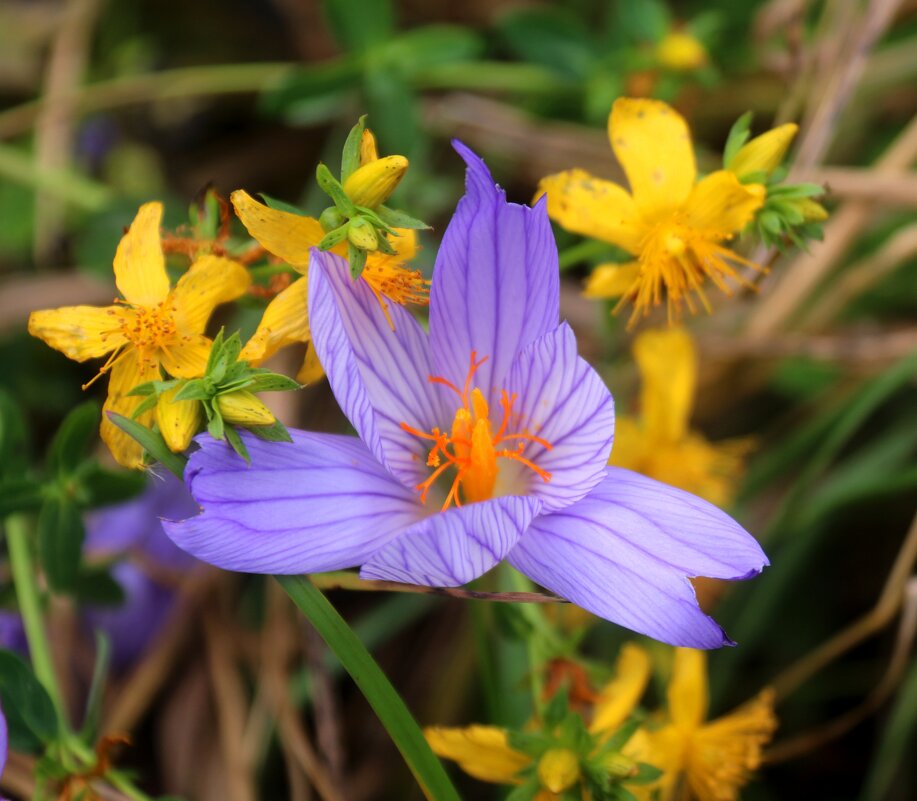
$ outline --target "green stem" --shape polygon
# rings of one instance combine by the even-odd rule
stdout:
[[[585,240],[576,244],[561,251],[559,255],[559,266],[561,271],[569,269],[591,258],[599,256],[610,251],[612,247],[608,244],[597,240]]]
[[[543,637],[545,620],[540,611],[532,605],[525,604],[518,607],[521,613],[528,621],[532,627],[532,631],[526,639],[526,643],[529,665],[529,675],[534,711],[540,716],[544,703],[544,683],[542,671],[545,651]],[[535,589],[533,583],[525,576],[506,564],[506,572],[510,584],[513,590],[519,592],[531,592]]]
[[[298,272],[284,262],[280,264],[273,264],[261,265],[249,268],[249,272],[253,280],[257,281],[269,278],[275,275],[287,273],[293,275]]]
[[[319,633],[365,696],[400,752],[429,801],[459,801],[459,795],[451,783],[443,767],[430,748],[418,724],[383,672],[357,636],[323,594],[307,578],[299,576],[277,576],[276,579]]]
[[[71,170],[39,168],[32,155],[16,147],[0,144],[0,175],[28,187],[41,190],[75,207],[90,212],[99,211],[111,202],[113,195],[108,188]]]
[[[36,677],[46,689],[57,713],[60,730],[66,733],[67,725],[61,694],[46,635],[36,579],[36,575],[30,551],[28,525],[25,517],[21,515],[10,515],[5,523],[10,565],[19,608],[27,638],[31,660]]]

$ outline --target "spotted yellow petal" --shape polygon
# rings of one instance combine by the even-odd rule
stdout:
[[[204,255],[193,263],[172,291],[169,300],[173,307],[177,326],[182,333],[203,333],[210,316],[217,305],[234,300],[245,293],[251,282],[250,274],[242,265],[232,260],[212,255]]]
[[[163,207],[160,202],[151,202],[141,206],[127,233],[123,236],[118,246],[114,261],[114,269],[116,284],[123,297],[131,304],[146,307],[154,306],[165,300],[168,295],[170,286],[161,245],[160,229]]]
[[[780,165],[786,153],[798,130],[798,126],[791,122],[770,130],[763,134],[752,139],[739,149],[729,166],[729,170],[740,177],[751,173],[760,172],[770,173]]]
[[[198,432],[202,419],[202,408],[199,400],[183,400],[175,401],[174,397],[182,387],[177,386],[162,393],[158,399],[155,411],[156,422],[167,445],[174,452],[182,452],[188,448],[194,435]]]
[[[271,356],[281,348],[294,343],[307,342],[310,338],[307,296],[308,280],[305,276],[298,279],[280,293],[269,303],[255,332],[242,349],[241,358],[257,365]]]
[[[310,342],[302,365],[296,376],[296,380],[305,385],[311,384],[321,379],[324,374],[324,370],[316,354],[313,344]]]
[[[669,716],[674,724],[685,731],[694,730],[701,726],[706,718],[708,706],[707,660],[705,651],[688,648],[675,648],[671,678],[668,686],[667,695]]]
[[[212,344],[211,340],[200,334],[192,334],[177,338],[166,347],[161,350],[159,357],[164,368],[172,376],[178,378],[194,378],[203,375],[207,362]]]
[[[612,263],[598,265],[592,272],[586,282],[583,293],[586,297],[599,299],[606,298],[616,298],[626,294],[633,289],[640,276],[641,266],[637,261],[622,264]]]
[[[567,230],[617,245],[634,254],[639,253],[640,242],[645,232],[645,226],[630,195],[625,189],[615,183],[597,178],[579,168],[544,177],[539,183],[537,196],[547,195],[547,208],[549,216]]]
[[[130,314],[130,310],[119,306],[100,307],[86,306],[74,306],[48,310],[34,311],[29,315],[28,328],[29,333],[70,358],[81,362],[88,359],[101,357],[125,344],[127,340],[122,331],[122,323]]]
[[[250,235],[271,253],[296,268],[304,268],[308,266],[310,248],[317,246],[326,234],[316,219],[271,208],[257,201],[242,189],[232,193],[231,198],[235,211]],[[340,246],[332,251],[346,254],[346,246]]]
[[[155,360],[140,357],[139,351],[129,347],[112,366],[107,399],[104,404],[100,433],[101,437],[118,463],[125,467],[136,469],[142,467],[142,448],[135,440],[124,433],[108,419],[107,413],[112,412],[131,418],[134,410],[142,399],[135,396],[130,396],[126,394],[139,385],[159,378],[158,366]],[[153,419],[153,411],[149,410],[138,416],[136,421],[148,427]]]
[[[667,442],[678,442],[687,431],[696,388],[697,360],[694,344],[689,334],[682,328],[646,330],[636,337],[633,348],[634,355],[641,377],[640,409],[644,427],[651,438]]]
[[[595,705],[593,719],[589,729],[593,732],[601,732],[610,734],[628,718],[644,693],[650,674],[651,665],[649,655],[643,648],[631,643],[622,646],[616,665],[614,677],[602,689]]]
[[[531,758],[509,747],[506,731],[495,727],[475,725],[465,728],[432,727],[425,729],[424,733],[432,749],[437,755],[457,762],[464,771],[480,780],[501,784],[519,783],[518,772],[530,764]]]
[[[687,124],[680,114],[662,101],[647,99],[620,98],[614,102],[607,129],[613,149],[627,176],[636,205],[647,222],[653,223],[680,207],[688,196],[695,181],[696,169],[694,153]]]
[[[743,185],[732,172],[721,170],[707,176],[698,183],[691,192],[684,206],[684,221],[686,225],[697,230],[715,232],[724,235],[729,235],[740,232],[752,219],[765,200],[766,193],[759,184]]]

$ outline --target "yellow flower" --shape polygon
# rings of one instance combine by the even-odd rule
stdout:
[[[650,799],[658,792],[660,801],[736,801],[738,793],[761,763],[762,748],[771,738],[777,726],[773,708],[774,699],[772,690],[766,689],[748,703],[722,718],[707,723],[708,695],[705,651],[679,648],[675,652],[672,675],[668,688],[668,724],[647,734],[640,757],[665,772],[655,783],[639,788],[638,797]]]
[[[129,417],[141,399],[127,395],[136,385],[160,378],[160,367],[174,377],[188,378],[200,375],[205,368],[211,341],[202,333],[215,306],[243,295],[251,280],[245,268],[233,261],[208,254],[195,261],[174,287],[170,287],[160,240],[161,202],[144,204],[118,246],[114,261],[115,282],[124,299],[108,307],[75,306],[33,312],[29,319],[29,332],[72,359],[82,361],[111,354],[98,375],[111,371],[108,396],[103,409]],[[142,466],[142,447],[112,424],[103,412],[100,434],[118,463],[133,468]],[[175,404],[176,408],[161,412],[170,420],[168,428],[179,433],[169,443],[181,444],[188,429],[190,416],[198,413],[194,405]],[[151,410],[140,415],[137,420],[147,426],[155,413]],[[168,403],[165,394],[159,402]]]
[[[521,772],[532,765],[532,757],[510,747],[506,730],[491,726],[473,725],[466,728],[428,727],[424,734],[436,755],[455,761],[468,774],[483,781],[499,784],[522,784]],[[643,694],[650,675],[650,662],[648,654],[638,646],[628,643],[623,646],[617,661],[614,678],[601,690],[592,710],[591,733],[601,735],[610,735],[627,719]],[[565,748],[556,748],[545,751],[535,769],[543,789],[536,801],[553,801],[559,793],[575,784],[580,778],[579,760],[574,753]],[[632,740],[639,745],[644,740],[635,736]],[[624,750],[629,753],[630,742]]]
[[[708,60],[708,55],[705,47],[696,37],[683,30],[673,30],[666,34],[656,46],[655,56],[661,66],[674,71],[690,71],[698,69],[706,64]]]
[[[707,279],[727,295],[732,294],[727,280],[749,285],[735,268],[756,266],[723,245],[746,226],[763,203],[765,191],[759,184],[744,186],[732,172],[720,169],[697,182],[695,159],[688,128],[683,118],[665,103],[656,100],[621,98],[614,103],[609,119],[609,137],[615,153],[629,180],[631,192],[612,182],[601,180],[582,170],[572,170],[546,177],[540,182],[538,195],[547,193],[549,215],[567,230],[615,244],[636,257],[631,263],[600,265],[587,283],[586,295],[594,298],[621,297],[616,310],[627,300],[634,305],[630,326],[666,298],[670,322],[678,318],[685,304],[692,313],[697,310],[693,295],[709,310],[703,286]]]
[[[310,249],[318,244],[326,234],[316,219],[270,208],[258,202],[242,190],[236,190],[231,197],[236,212],[249,233],[268,251],[289,264],[304,276],[295,281],[269,304],[255,333],[242,350],[241,357],[257,366],[281,348],[294,343],[310,343],[304,364],[297,376],[299,382],[308,383],[321,377],[322,371],[313,352],[308,320],[307,273]],[[375,251],[368,254],[366,264],[361,277],[369,285],[383,309],[387,310],[389,302],[425,305],[429,300],[429,283],[420,271],[407,269],[402,265],[415,257],[417,250],[416,232],[406,229],[396,229],[398,235],[390,242],[397,253],[388,255]],[[346,242],[331,249],[339,255],[347,256]]]
[[[728,505],[742,473],[743,458],[750,446],[749,440],[731,440],[714,445],[689,428],[697,377],[697,356],[690,334],[680,328],[645,331],[636,337],[633,349],[642,384],[639,405],[640,417],[618,416],[610,464],[630,469],[698,495],[717,505]]]

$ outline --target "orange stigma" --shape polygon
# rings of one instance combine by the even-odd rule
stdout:
[[[507,433],[512,420],[512,409],[517,396],[501,391],[502,420],[494,432],[489,416],[489,405],[480,389],[472,387],[473,377],[478,368],[487,361],[487,356],[477,361],[476,352],[472,351],[470,367],[462,390],[443,377],[430,376],[429,381],[446,387],[457,395],[461,403],[454,416],[450,433],[445,433],[436,426],[429,432],[421,431],[402,421],[401,428],[413,435],[433,443],[425,463],[434,469],[428,479],[415,487],[421,494],[421,502],[425,503],[429,490],[441,475],[451,468],[455,468],[456,473],[442,508],[446,510],[453,504],[460,507],[463,502],[472,503],[492,499],[499,470],[498,458],[510,459],[526,466],[548,483],[552,475],[522,455],[527,443],[534,442],[549,450],[553,447],[544,439],[525,432]],[[513,447],[498,447],[512,441],[519,442]]]

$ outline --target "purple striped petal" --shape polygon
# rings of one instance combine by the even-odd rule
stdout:
[[[727,579],[746,579],[758,574],[769,562],[755,539],[724,512],[695,496],[624,469],[608,467],[606,479],[584,499],[565,509],[537,518],[508,558],[512,565],[538,583],[599,616],[672,645],[700,648],[714,648],[732,644],[719,625],[699,609],[689,577],[703,576]]]
[[[521,352],[511,368],[506,385],[507,392],[516,396],[513,419],[518,421],[511,431],[523,430],[545,440],[553,446],[550,450],[535,442],[527,444],[522,455],[552,475],[547,483],[531,470],[517,462],[501,460],[501,479],[522,494],[532,494],[542,499],[545,511],[560,509],[581,499],[603,480],[613,441],[614,421],[614,403],[611,394],[598,374],[578,355],[575,335],[569,325],[563,323],[551,332],[541,337]],[[509,440],[507,447],[516,444]]]
[[[164,521],[165,531],[177,545],[202,560],[225,569],[245,572],[295,574],[339,569],[363,563],[372,553],[425,515],[417,494],[394,480],[357,438],[291,430],[293,443],[264,442],[246,434],[244,438],[252,459],[250,467],[225,444],[204,435],[196,439],[201,448],[191,455],[184,477],[195,499],[203,509],[202,514],[179,522]]]
[[[338,403],[372,453],[400,480],[412,488],[425,479],[429,471],[425,465],[427,449],[422,440],[405,432],[399,425],[403,422],[422,431],[449,425],[454,413],[454,401],[444,402],[449,391],[428,381],[433,372],[427,335],[413,317],[395,302],[388,305],[394,331],[370,287],[361,279],[352,282],[346,261],[334,255],[313,249],[309,273],[309,313],[313,342]]]
[[[435,264],[430,298],[430,337],[437,372],[461,388],[469,368],[471,352],[489,359],[478,371],[476,384],[493,403],[518,351],[557,326],[559,318],[559,272],[557,251],[543,198],[534,208],[507,202],[504,191],[495,185],[485,162],[457,140],[453,145],[467,163],[466,190],[445,233]]]
[[[535,498],[507,496],[440,512],[416,524],[376,552],[362,567],[361,576],[367,579],[377,579],[436,586],[460,586],[482,575],[503,560],[541,509],[541,503]]]

